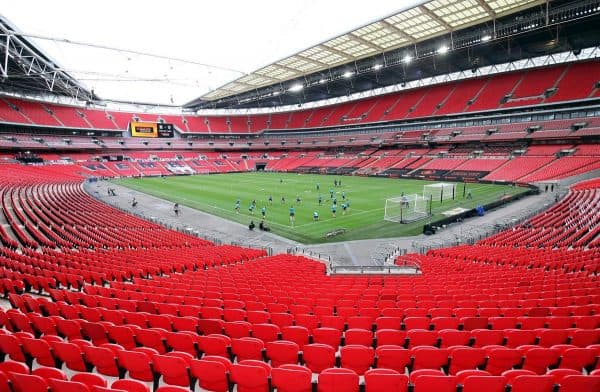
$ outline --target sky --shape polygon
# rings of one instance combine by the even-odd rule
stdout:
[[[24,34],[45,37],[51,39],[29,38],[66,71],[103,99],[181,105],[252,71],[351,30],[422,2],[418,0],[373,0],[366,5],[353,0],[296,0],[292,1],[274,0],[237,1],[231,0],[210,1],[176,0],[165,1],[149,0],[109,0],[91,1],[51,0],[10,1],[2,6],[1,14]],[[61,42],[67,40],[109,47],[110,50]],[[164,59],[129,53],[114,49],[129,50],[168,57]]]

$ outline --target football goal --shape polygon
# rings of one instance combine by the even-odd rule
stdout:
[[[450,183],[434,183],[434,184],[423,185],[423,197],[429,200],[438,201],[442,202],[443,200],[454,199],[455,195],[455,190],[456,184]]]
[[[423,195],[413,194],[386,199],[384,220],[402,223],[407,223],[428,217],[428,199],[421,196]]]

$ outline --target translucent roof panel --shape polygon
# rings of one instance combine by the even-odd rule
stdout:
[[[358,60],[442,35],[483,22],[542,3],[545,0],[433,0],[428,2],[424,2],[356,29],[304,50],[296,54],[259,69],[253,73],[267,78],[254,79],[246,91],[271,85],[273,80],[281,82]],[[212,92],[201,97],[208,100],[233,94]]]

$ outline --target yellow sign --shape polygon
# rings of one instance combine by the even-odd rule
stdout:
[[[130,122],[131,137],[136,137],[157,138],[158,136],[157,123],[141,122]]]

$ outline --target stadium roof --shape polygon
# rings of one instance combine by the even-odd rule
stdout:
[[[433,0],[388,16],[299,52],[254,71],[203,95],[201,98],[209,101],[237,94],[276,83],[284,82],[307,74],[321,71],[337,66],[405,46],[412,45],[437,36],[449,34],[460,29],[495,19],[546,2],[543,0]]]
[[[70,75],[103,100],[180,105],[277,59],[298,51],[310,45],[396,10],[399,5],[398,0],[379,0],[368,6],[352,7],[344,0],[319,1],[315,0],[299,0],[292,2],[283,2],[278,0],[205,2],[145,0],[85,2],[85,6],[68,0],[26,2],[13,1],[2,5],[0,19],[8,20],[15,30],[14,34],[42,52],[64,73]],[[424,0],[402,0],[400,6],[412,5]],[[3,37],[0,37],[0,57],[2,53]]]

